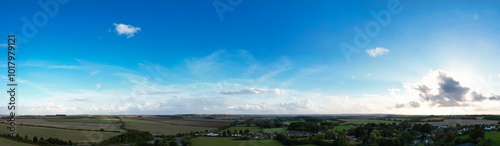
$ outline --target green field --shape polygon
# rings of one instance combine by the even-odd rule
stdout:
[[[344,126],[334,126],[334,130],[337,131],[343,131],[345,128],[346,131],[352,128],[356,128],[356,126],[348,125]]]
[[[234,132],[235,129],[238,133],[240,130],[245,131],[247,129],[254,133],[256,133],[262,130],[259,126],[258,128],[255,124],[252,124],[249,126],[241,124],[239,125],[233,126],[227,129],[227,130],[231,130],[229,131]]]
[[[154,135],[159,135],[163,134],[168,135],[172,135],[180,133],[188,133],[192,131],[199,131],[212,130],[215,128],[203,127],[198,127],[186,126],[174,125],[163,123],[152,121],[140,120],[136,119],[124,118],[123,120],[126,124],[127,128],[130,128],[142,131],[148,131]]]
[[[485,139],[492,139],[492,144],[495,145],[500,145],[500,131],[486,131],[485,134]]]
[[[33,136],[37,136],[38,138],[42,137],[46,139],[47,138],[51,137],[58,138],[64,140],[70,140],[74,142],[98,142],[113,136],[119,135],[120,133],[109,132],[87,131],[69,130],[50,128],[41,127],[25,126],[17,126],[16,130],[19,135],[23,137],[27,135],[31,138],[33,138]],[[7,128],[0,128],[0,132],[3,133],[7,133],[9,132]]]
[[[34,145],[25,143],[19,142],[12,140],[6,138],[0,137],[0,142],[2,146],[36,146]]]
[[[256,145],[261,146],[279,146],[283,145],[279,142],[275,140],[232,140],[235,138],[229,137],[198,137],[196,138],[190,139],[194,146],[215,146],[213,145],[222,146],[252,146]]]
[[[275,133],[276,132],[281,133],[287,131],[287,128],[264,128],[263,131],[265,133]]]
[[[52,122],[68,122],[85,123],[103,124],[111,124],[118,123],[119,121],[119,119],[102,118],[103,119],[87,118],[78,118],[76,119],[46,119],[47,121]]]
[[[346,124],[352,123],[355,124],[359,124],[374,123],[385,123],[387,124],[395,122],[398,123],[400,122],[393,121],[379,120],[363,119],[340,119],[338,120],[345,121]]]

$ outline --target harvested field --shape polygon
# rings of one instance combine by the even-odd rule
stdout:
[[[170,124],[173,125],[192,126],[195,127],[210,127],[217,128],[229,125],[233,122],[233,120],[215,119],[197,119],[193,118],[183,119],[177,119],[159,118],[151,117],[147,117],[145,118],[135,118],[138,119],[152,121],[153,121]]]
[[[188,133],[192,131],[199,131],[212,130],[216,128],[206,127],[201,127],[187,126],[173,125],[165,123],[153,121],[143,120],[128,118],[124,118],[123,120],[126,124],[127,128],[135,129],[137,130],[144,131],[148,131],[152,133],[154,135],[159,135],[163,134],[167,135],[171,135],[179,133]]]
[[[40,137],[47,138],[51,137],[58,138],[64,140],[70,140],[74,142],[99,142],[110,137],[115,136],[120,134],[121,133],[109,132],[90,131],[68,130],[52,128],[39,127],[27,126],[16,126],[16,130],[18,134],[23,136],[27,135],[32,138],[32,137],[37,136],[39,139]],[[10,131],[6,128],[0,128],[0,133],[7,133]],[[7,123],[3,126],[7,127]]]
[[[441,126],[446,125],[451,127],[455,127],[457,123],[461,124],[462,125],[468,125],[485,124],[497,124],[498,122],[499,121],[491,120],[486,120],[480,119],[482,120],[474,119],[444,119],[444,121],[440,122],[415,122],[415,124],[423,124],[428,123],[434,126]]]
[[[48,127],[66,128],[73,129],[97,130],[99,130],[102,128],[105,130],[110,131],[125,131],[119,128],[121,124],[112,123],[114,124],[102,123],[104,124],[94,123],[89,123],[69,122],[48,122],[54,119],[49,120],[41,119],[17,119],[17,124],[22,125],[20,124],[26,125],[30,125]],[[59,121],[64,121],[64,119],[56,119]],[[7,120],[2,122],[7,123]]]

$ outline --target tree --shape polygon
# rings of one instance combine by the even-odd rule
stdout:
[[[175,139],[173,141],[172,139],[169,143],[170,146],[179,146]]]
[[[404,131],[402,134],[402,136],[405,141],[405,143],[409,143],[413,140],[415,136],[411,133],[408,131]]]
[[[38,142],[38,139],[35,135],[33,138],[33,142],[36,143]]]
[[[227,136],[226,130],[225,132],[224,130],[222,136],[225,137]]]
[[[469,137],[471,137],[471,139],[475,140],[480,137],[484,138],[485,136],[485,132],[481,129],[476,129],[472,130],[469,134]]]
[[[239,134],[243,134],[243,132],[240,128],[239,133]]]
[[[347,141],[346,134],[343,132],[339,132],[338,138],[334,141],[337,146],[342,146],[347,145]]]
[[[246,134],[247,134],[251,131],[248,129],[247,129],[243,132]]]

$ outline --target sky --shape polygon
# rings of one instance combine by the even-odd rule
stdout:
[[[284,1],[212,0],[188,1],[135,1],[123,0],[99,1],[44,0],[28,2],[2,1],[0,7],[1,15],[0,32],[4,37],[0,42],[0,47],[7,48],[7,34],[16,34],[16,68],[18,87],[16,115],[74,114],[408,114],[412,115],[489,114],[499,114],[500,98],[500,40],[500,1],[460,1],[402,0],[366,1],[304,1],[290,0]],[[5,94],[1,98],[0,114],[8,114],[9,95]],[[7,90],[7,73],[0,74],[4,81],[3,88]],[[7,69],[7,58],[0,62]]]

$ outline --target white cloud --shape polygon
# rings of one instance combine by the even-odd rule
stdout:
[[[410,101],[412,102],[409,102],[409,104],[411,107],[416,108],[420,107],[420,103],[414,101]]]
[[[496,75],[500,78],[500,74]]]
[[[101,86],[101,84],[97,84],[95,88],[95,90],[99,89]]]
[[[87,102],[91,99],[84,97],[76,97],[78,98],[74,98],[69,101],[76,101]]]
[[[395,93],[400,91],[400,89],[396,88],[389,88],[388,90],[391,96],[392,94],[393,96],[397,94]]]
[[[375,57],[377,56],[386,54],[390,52],[388,49],[380,47],[378,47],[374,49],[366,50],[366,51],[370,56]]]
[[[402,104],[397,103],[395,106],[395,108],[401,108],[405,107],[405,104],[401,103]]]
[[[93,76],[100,72],[101,71],[95,71],[91,73],[90,76]]]
[[[252,88],[248,89],[237,90],[227,91],[223,91],[217,92],[221,94],[231,95],[235,95],[252,94],[272,94],[281,95],[286,93],[282,90],[275,88],[277,89],[263,89]]]
[[[128,38],[133,37],[135,33],[138,33],[136,32],[141,31],[141,28],[139,27],[135,27],[131,25],[121,24],[122,23],[118,24],[114,23],[112,24],[116,26],[115,29],[117,31],[118,35],[126,35],[127,37]]]

